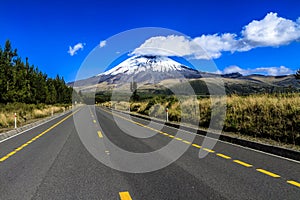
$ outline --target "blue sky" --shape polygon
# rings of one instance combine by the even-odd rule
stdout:
[[[66,81],[71,81],[75,78],[77,71],[88,54],[103,41],[112,36],[126,30],[142,27],[161,27],[176,30],[188,36],[195,42],[199,42],[212,58],[221,72],[229,72],[238,71],[245,74],[250,73],[279,74],[291,73],[300,67],[300,45],[299,41],[300,35],[300,1],[258,0],[244,1],[224,0],[191,1],[187,0],[183,1],[160,0],[144,1],[104,1],[86,1],[82,0],[66,1],[15,1],[1,1],[0,22],[0,45],[4,45],[6,39],[10,39],[14,47],[18,49],[19,55],[24,58],[29,57],[30,63],[34,64],[51,77],[57,74],[63,75]],[[79,50],[71,57],[69,47],[73,49],[76,44]],[[183,54],[195,58],[200,56],[195,52],[187,52]],[[145,41],[145,46],[154,44]],[[271,30],[277,30],[275,35]]]

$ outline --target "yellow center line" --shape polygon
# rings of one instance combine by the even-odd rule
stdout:
[[[202,149],[208,152],[213,153],[216,151],[210,149],[204,148]]]
[[[252,165],[239,160],[234,160],[232,161],[243,166],[248,167],[252,167]]]
[[[13,151],[8,154],[5,156],[9,157],[15,154],[17,151]]]
[[[119,192],[120,198],[122,200],[132,200],[132,199],[128,191],[123,191],[125,192]]]
[[[170,135],[169,134],[164,132],[159,132],[162,134],[166,136]]]
[[[0,162],[1,162],[7,159],[9,156],[5,156],[1,158],[0,157]]]
[[[280,176],[276,174],[263,169],[256,169],[257,171],[272,177],[275,178],[279,178]]]
[[[111,113],[103,109],[100,109],[112,115],[115,115],[127,121],[131,122],[135,124],[157,132],[164,135],[175,139],[179,141],[181,141],[187,144],[190,144],[195,147],[200,149],[202,146],[190,142],[174,136],[159,130],[153,128],[132,120],[130,120],[122,116],[115,113]],[[279,178],[280,176],[278,175],[263,169],[256,169],[257,171],[265,174],[275,178]],[[131,200],[130,194],[127,192],[120,192],[119,195],[120,193],[121,200]],[[254,166],[250,164],[239,160],[233,160],[233,162],[249,168]],[[297,187],[300,187],[300,183],[292,180],[289,180],[286,182]],[[228,160],[233,159],[229,156],[225,155],[221,153],[217,153],[216,155],[223,158]],[[208,152],[212,153],[216,152],[215,151],[211,149],[205,148],[202,149]],[[1,158],[0,160],[1,162]]]
[[[292,180],[288,180],[287,183],[288,183],[295,186],[300,188],[300,183]]]
[[[15,150],[9,153],[1,158],[0,157],[0,162],[2,162],[24,148],[37,139],[57,126],[66,120],[79,111],[80,110],[78,110],[74,112],[64,118],[60,121],[53,125],[52,126],[41,133],[28,141],[15,149]]]
[[[98,137],[101,138],[103,138],[102,132],[100,131],[96,132],[98,133]]]
[[[23,149],[23,147],[19,147],[14,150],[19,151],[22,149]]]
[[[220,153],[217,153],[216,155],[225,159],[231,159],[231,157]]]
[[[182,139],[177,137],[173,138],[177,140],[179,141],[182,141]]]
[[[201,147],[201,146],[196,144],[192,144],[192,146],[193,146],[200,149]]]
[[[191,142],[184,140],[182,142],[187,144],[191,144]]]

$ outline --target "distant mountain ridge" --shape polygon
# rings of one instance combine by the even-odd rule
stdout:
[[[76,81],[76,83],[70,83],[68,84],[73,85],[81,90],[88,91],[92,88],[97,87],[97,90],[111,90],[116,87],[122,87],[122,85],[127,85],[131,82],[136,82],[146,86],[147,84],[150,89],[152,84],[154,88],[158,88],[156,85],[160,83],[164,84],[168,80],[180,80],[184,79],[191,80],[189,81],[200,90],[196,92],[201,94],[201,90],[206,90],[205,88],[196,86],[198,85],[196,84],[205,85],[205,79],[210,78],[222,78],[226,89],[227,93],[245,94],[269,92],[299,91],[300,85],[293,75],[275,76],[268,76],[256,74],[245,76],[237,72],[228,74],[218,74],[202,72],[188,67],[170,58],[161,56],[145,56],[134,56],[129,58],[107,71],[87,79]]]

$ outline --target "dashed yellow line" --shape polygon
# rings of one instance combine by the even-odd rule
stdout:
[[[238,160],[234,160],[232,161],[243,166],[248,167],[252,167],[252,165],[242,161]]]
[[[279,178],[280,176],[276,174],[263,169],[256,169],[257,171],[272,177],[275,178]]]
[[[201,147],[201,146],[196,144],[192,144],[192,146],[193,146],[200,149]]]
[[[208,152],[213,153],[216,151],[210,149],[204,148],[202,149]]]
[[[162,134],[166,136],[170,135],[169,134],[164,132],[159,132]]]
[[[122,200],[132,200],[132,199],[128,191],[123,191],[125,192],[119,192],[120,198]]]
[[[18,147],[14,150],[1,158],[0,157],[0,162],[3,162],[4,161],[15,154],[16,153],[21,150],[25,147],[29,145],[31,143],[36,140],[40,137],[54,128],[66,120],[79,111],[79,110],[76,111],[67,116],[61,120],[44,131],[38,135],[31,139],[25,143]]]
[[[220,153],[217,153],[216,155],[225,159],[231,159],[231,157]]]
[[[199,145],[188,141],[187,141],[164,132],[147,126],[138,122],[133,121],[128,119],[124,117],[114,113],[114,114],[111,113],[109,114],[115,115],[125,120],[133,123],[151,130],[156,131],[161,134],[175,139],[184,143],[189,144],[197,148],[201,149],[203,147]],[[263,169],[256,169],[256,171],[267,175],[275,178],[279,178],[281,176]],[[248,168],[252,167],[254,166],[250,164],[239,160],[233,160],[233,162]],[[121,200],[131,200],[131,198],[128,192],[120,192],[120,194]],[[221,153],[217,153],[216,155],[220,157],[228,160],[232,159],[231,157]],[[300,188],[300,183],[292,180],[288,180],[287,183],[288,183],[295,186]],[[202,149],[204,150],[211,153],[215,153],[215,151],[211,149],[205,148]],[[101,109],[104,111],[108,113],[110,112]]]
[[[5,156],[1,158],[0,157],[0,162],[2,162],[8,158],[10,156]]]
[[[100,131],[97,132],[99,138],[103,138],[102,132]]]
[[[300,188],[300,183],[292,180],[288,180],[287,183],[288,183],[295,186]]]
[[[191,142],[184,140],[182,142],[187,144],[191,144]]]

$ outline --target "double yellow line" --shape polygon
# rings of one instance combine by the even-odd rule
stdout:
[[[0,162],[3,162],[4,161],[15,154],[19,151],[20,151],[27,146],[45,134],[63,122],[72,116],[80,110],[78,108],[78,110],[72,113],[55,124],[53,125],[49,128],[44,131],[31,139],[25,143],[18,147],[14,150],[1,158],[0,157]]]

